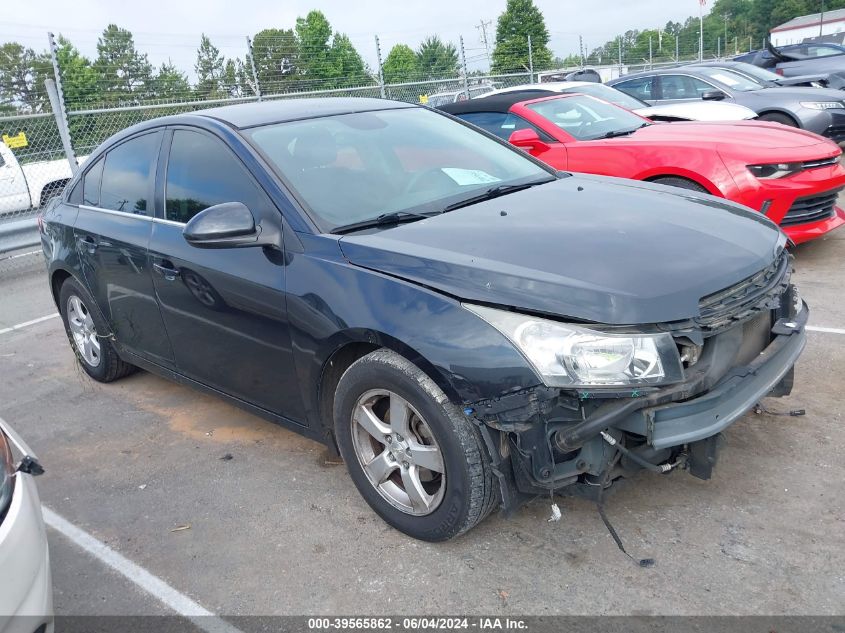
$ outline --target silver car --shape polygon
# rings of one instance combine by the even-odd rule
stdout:
[[[756,118],[756,113],[746,107],[731,103],[709,102],[695,102],[660,105],[653,106],[612,87],[599,83],[584,81],[562,81],[522,85],[491,91],[477,96],[484,97],[509,92],[544,91],[563,93],[579,93],[589,95],[620,106],[647,118],[657,121],[736,121]]]
[[[760,120],[780,123],[788,126],[797,127],[822,135],[838,143],[845,143],[845,96],[841,90],[806,87],[769,87],[752,78],[739,74],[727,68],[703,66],[684,66],[676,68],[650,71],[628,75],[612,80],[607,84],[630,95],[654,105],[686,103],[699,103],[705,101],[740,104],[754,110]]]
[[[4,420],[0,419],[0,633],[53,633],[53,613],[52,584],[48,546],[40,501],[33,477],[44,472],[34,454]]]

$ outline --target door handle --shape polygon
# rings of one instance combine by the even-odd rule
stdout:
[[[78,244],[83,248],[87,249],[89,253],[93,254],[98,246],[98,242],[91,235],[86,235],[86,236],[78,238]]]
[[[157,263],[153,263],[153,268],[155,271],[163,276],[165,280],[170,281],[174,281],[180,274],[179,270],[161,265]]]

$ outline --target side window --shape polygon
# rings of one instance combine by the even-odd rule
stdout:
[[[104,159],[100,158],[85,174],[81,183],[81,187],[76,187],[82,189],[82,204],[93,206],[99,206],[101,180],[103,169]]]
[[[707,92],[711,92],[718,89],[712,85],[702,80],[696,78],[688,77],[689,82],[692,89],[695,93],[696,98],[701,98],[702,95]]]
[[[661,87],[662,99],[672,100],[673,99],[696,99],[700,98],[699,87],[703,88],[701,92],[713,90],[713,87],[704,82],[685,75],[663,75],[661,78]]]
[[[654,77],[643,77],[615,84],[613,87],[639,99],[644,100],[650,100],[654,98],[652,88],[654,81]]]
[[[102,172],[99,207],[112,210],[141,215],[152,215],[151,210],[152,206],[148,201],[154,164],[160,147],[161,132],[155,132],[134,138],[119,145],[107,153]]]
[[[68,203],[71,204],[78,205],[83,203],[83,198],[82,194],[83,186],[82,179],[76,183],[76,184],[69,192],[67,199]]]
[[[175,130],[173,136],[167,168],[166,185],[166,219],[184,223],[201,211],[211,206],[226,202],[241,202],[254,211],[267,203],[266,196],[253,181],[242,164],[222,142],[205,134],[186,130]]]

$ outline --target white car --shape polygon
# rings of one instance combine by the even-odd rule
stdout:
[[[752,110],[736,104],[711,101],[693,101],[685,103],[676,103],[652,106],[614,88],[600,83],[579,81],[526,84],[487,92],[474,98],[481,98],[506,92],[543,91],[566,93],[579,93],[589,95],[631,110],[644,117],[657,121],[736,121],[752,119],[758,115]]]
[[[51,572],[48,547],[39,497],[33,477],[44,471],[32,452],[4,420],[0,419],[0,633],[52,633],[54,628]]]
[[[31,162],[21,166],[11,149],[0,141],[0,215],[40,208],[52,197],[60,194],[72,176],[70,165],[66,159]]]

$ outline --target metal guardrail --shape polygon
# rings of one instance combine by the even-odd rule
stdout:
[[[40,238],[37,227],[37,220],[35,216],[31,217],[4,222],[0,222],[0,255],[22,249],[37,247],[40,243]]]

